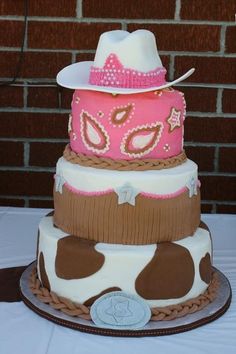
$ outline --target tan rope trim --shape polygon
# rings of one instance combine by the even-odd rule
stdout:
[[[163,307],[156,307],[151,309],[152,313],[151,321],[172,320],[176,318],[182,317],[200,310],[206,306],[216,298],[219,282],[218,277],[216,272],[213,272],[212,280],[207,290],[201,295],[193,299],[188,300],[180,304]],[[34,268],[30,276],[29,282],[29,286],[32,292],[38,299],[44,303],[48,304],[55,309],[59,310],[68,315],[81,318],[88,320],[91,320],[90,312],[90,308],[82,304],[75,303],[63,297],[57,295],[53,292],[41,286],[40,280],[38,279],[37,272],[36,268]]]
[[[122,171],[128,171],[133,170],[137,171],[152,170],[156,170],[165,169],[177,166],[181,164],[186,161],[187,157],[184,151],[178,155],[170,158],[164,159],[146,159],[142,160],[136,159],[128,161],[129,160],[115,160],[106,157],[90,156],[80,153],[76,153],[72,151],[69,145],[67,145],[64,151],[63,155],[66,160],[74,164],[78,164],[82,166],[93,167],[101,169],[117,170]]]

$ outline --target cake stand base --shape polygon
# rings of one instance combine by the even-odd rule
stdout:
[[[191,330],[198,327],[206,324],[215,320],[224,314],[230,306],[231,298],[231,289],[230,284],[225,275],[215,268],[213,269],[217,272],[219,281],[219,286],[216,299],[211,303],[201,310],[192,314],[189,314],[181,318],[169,321],[151,321],[141,329],[135,330],[126,330],[99,328],[91,321],[82,319],[77,317],[72,317],[52,308],[50,305],[42,303],[35,295],[33,295],[29,286],[29,280],[32,269],[36,266],[36,262],[32,262],[23,273],[20,280],[20,290],[23,301],[28,307],[39,315],[57,324],[77,330],[88,333],[108,336],[125,337],[159,336],[174,334]]]

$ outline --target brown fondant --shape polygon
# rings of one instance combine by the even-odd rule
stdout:
[[[67,236],[60,239],[57,244],[57,251],[55,263],[55,270],[58,277],[69,280],[70,279],[78,279],[88,277],[93,274],[97,272],[102,266],[104,262],[105,258],[103,254],[97,251],[94,247],[96,243],[93,241],[81,239],[77,237],[73,236]]]
[[[91,116],[85,112],[84,113],[83,111],[82,116],[84,127],[84,131],[83,131],[85,142],[86,140],[87,145],[89,145],[89,146],[97,149],[100,150],[104,149],[107,146],[108,142],[107,136],[106,136],[101,128],[95,120],[91,118]],[[87,122],[88,122],[100,133],[103,138],[103,143],[101,144],[95,144],[91,141],[90,140],[87,134]]]
[[[165,242],[158,245],[155,253],[152,259],[138,276],[135,282],[135,287],[138,294],[144,298],[149,300],[158,299],[171,299],[180,298],[186,295],[191,289],[194,279],[194,275],[195,273],[193,260],[190,253],[186,248],[176,244],[168,242]]]
[[[39,259],[39,266],[41,282],[43,286],[44,287],[48,289],[49,290],[51,290],[50,284],[45,267],[44,256],[42,252],[40,252]]]
[[[210,231],[207,225],[201,220],[199,226],[199,228],[201,228],[208,231],[209,233]]]
[[[50,217],[54,215],[54,210],[53,210],[47,214],[46,213],[46,217]]]
[[[131,132],[129,136],[127,137],[124,148],[125,152],[128,153],[132,154],[133,153],[137,154],[144,153],[153,146],[156,141],[157,138],[158,140],[158,135],[160,131],[161,127],[161,125],[159,124],[154,125],[156,126],[144,128],[140,128]],[[141,133],[142,132],[146,132],[150,133],[154,132],[155,133],[149,144],[142,148],[130,149],[129,146],[130,142],[133,138],[135,136],[139,133]]]
[[[121,288],[117,287],[111,287],[109,288],[108,288],[104,290],[98,294],[90,298],[84,302],[84,305],[87,306],[91,306],[98,298],[107,293],[115,291],[121,291]]]
[[[205,253],[207,254],[201,259],[199,266],[199,270],[201,278],[205,283],[209,284],[211,280],[212,271],[211,262],[211,258],[209,253]]]
[[[76,153],[72,151],[68,143],[63,153],[63,157],[68,161],[74,164],[78,164],[83,166],[99,168],[100,169],[118,170],[121,171],[134,171],[157,170],[166,169],[175,167],[180,165],[185,162],[187,158],[184,150],[178,155],[169,158],[161,159],[136,159],[128,160],[122,159],[116,160],[106,157],[82,154],[83,153]]]
[[[177,197],[165,199],[160,199],[148,198],[139,194],[136,198],[135,202],[135,206],[126,203],[118,205],[117,200],[117,194],[114,192],[108,194],[89,196],[73,193],[64,185],[62,194],[54,191],[54,203],[55,207],[54,220],[55,225],[67,233],[84,238],[107,243],[138,244],[148,244],[178,240],[188,236],[193,235],[200,223],[200,191],[190,199],[187,191]]]
[[[118,125],[123,124],[128,118],[131,111],[134,105],[130,104],[124,107],[118,108],[117,108],[113,111],[111,117],[111,121],[113,124]],[[122,119],[117,119],[117,115],[122,112],[124,112]]]

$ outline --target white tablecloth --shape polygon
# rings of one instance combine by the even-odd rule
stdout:
[[[229,310],[219,319],[209,324],[191,331],[175,335],[160,337],[126,338],[105,337],[83,333],[56,325],[40,317],[29,309],[21,302],[12,303],[0,302],[0,354],[80,354],[127,354],[178,353],[182,354],[221,353],[236,353],[236,306],[234,293],[236,293],[236,216],[228,215],[203,215],[202,220],[206,222],[211,229],[214,247],[214,265],[224,273],[230,280],[233,292],[233,299]],[[38,223],[41,217],[49,211],[45,209],[26,209],[1,207],[0,212],[0,268],[13,267],[27,264],[35,259],[35,254]]]

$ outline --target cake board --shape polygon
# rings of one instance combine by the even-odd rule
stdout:
[[[222,316],[226,312],[230,305],[232,295],[230,283],[224,274],[214,267],[214,271],[218,274],[219,286],[216,299],[211,303],[201,310],[177,319],[169,321],[149,321],[143,328],[136,330],[125,330],[105,328],[100,328],[91,321],[76,317],[72,317],[52,308],[50,305],[43,303],[31,292],[29,285],[29,278],[32,271],[36,264],[36,262],[32,262],[23,273],[20,280],[20,290],[23,302],[32,310],[42,317],[59,325],[63,326],[83,332],[107,336],[126,337],[160,336],[180,333],[191,330],[198,327],[211,322]]]

